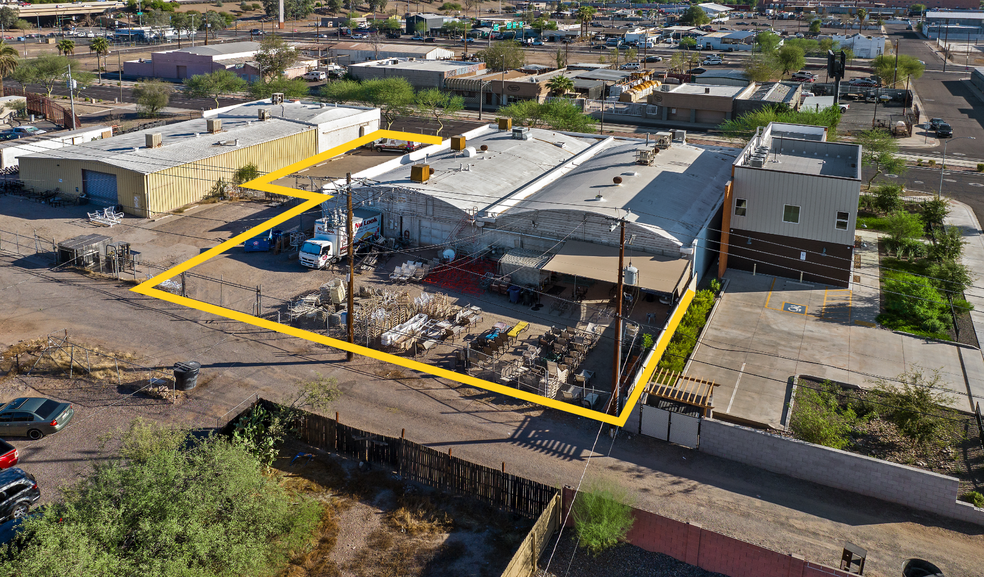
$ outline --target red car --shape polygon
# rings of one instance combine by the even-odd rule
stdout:
[[[1,439],[0,440],[0,469],[6,469],[17,465],[19,458],[19,453],[17,449],[7,442]]]

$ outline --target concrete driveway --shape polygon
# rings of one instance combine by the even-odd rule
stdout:
[[[970,409],[969,395],[980,396],[984,389],[984,359],[976,349],[934,341],[863,325],[853,315],[854,291],[800,283],[793,280],[729,270],[726,276],[729,283],[688,369],[688,374],[712,380],[719,384],[714,393],[714,414],[722,413],[775,427],[781,427],[791,388],[791,378],[797,374],[810,375],[870,387],[875,379],[888,379],[917,366],[928,372],[938,368],[943,383],[952,394],[951,407],[966,411]]]

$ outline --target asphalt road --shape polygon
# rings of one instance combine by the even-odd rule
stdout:
[[[943,195],[968,205],[972,208],[979,221],[984,222],[984,173],[960,170],[947,170],[943,175]],[[940,170],[936,168],[930,168],[910,166],[902,175],[885,177],[880,177],[879,180],[902,183],[908,190],[935,194],[940,188]],[[873,172],[871,169],[863,169],[863,176],[865,183]]]
[[[947,71],[943,72],[943,60],[929,45],[927,40],[922,39],[914,32],[905,30],[904,25],[892,23],[885,26],[888,33],[887,41],[894,43],[899,40],[899,53],[912,56],[926,63],[926,70],[920,79],[914,79],[912,84],[922,103],[921,122],[935,117],[944,118],[953,126],[955,137],[973,136],[977,140],[955,139],[947,146],[947,154],[959,153],[971,158],[984,158],[984,103],[973,94],[966,80],[971,72],[953,63],[947,64]],[[924,149],[928,153],[940,154],[941,147]],[[920,151],[920,149],[911,149],[906,152]]]

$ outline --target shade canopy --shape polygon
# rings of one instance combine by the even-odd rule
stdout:
[[[618,267],[619,248],[578,241],[569,241],[542,267],[546,270],[611,283],[618,283]],[[658,256],[625,248],[625,267],[630,263],[639,270],[639,281],[636,286],[645,289],[679,296],[689,280],[690,259]]]

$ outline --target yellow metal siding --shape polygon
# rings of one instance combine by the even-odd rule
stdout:
[[[229,181],[236,170],[251,162],[255,164],[261,173],[272,171],[317,154],[317,131],[313,129],[269,142],[248,147],[232,148],[227,152],[213,157],[156,172],[148,175],[112,166],[99,161],[20,158],[20,177],[28,187],[37,190],[59,190],[68,196],[83,192],[82,170],[90,170],[117,175],[118,204],[129,214],[144,217],[164,212],[202,200],[220,177]]]
[[[145,193],[146,189],[146,178],[143,174],[119,168],[97,161],[32,158],[22,156],[19,160],[19,177],[29,189],[43,191],[57,189],[69,197],[83,193],[82,170],[90,170],[117,175],[118,204],[122,204],[126,213],[144,217],[147,205]],[[138,198],[135,205],[134,197]]]
[[[148,184],[149,207],[152,213],[165,212],[181,206],[197,202],[204,198],[219,178],[230,181],[235,171],[250,163],[254,163],[261,173],[272,171],[317,154],[316,145],[317,131],[312,129],[273,141],[249,147],[231,148],[229,152],[191,163],[163,170],[149,175]]]

